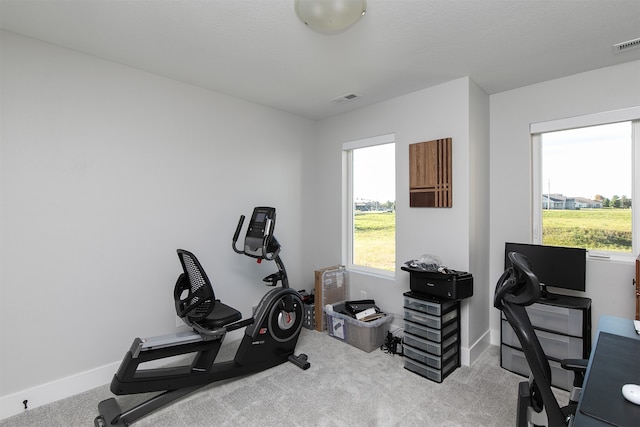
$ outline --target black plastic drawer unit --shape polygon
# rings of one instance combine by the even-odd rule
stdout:
[[[404,297],[404,368],[433,381],[440,383],[460,365],[460,357],[459,302],[410,292],[405,292]]]

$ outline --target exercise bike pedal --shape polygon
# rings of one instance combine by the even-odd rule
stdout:
[[[308,358],[306,354],[302,353],[299,356],[291,355],[288,358],[289,361],[304,370],[308,369],[310,366],[310,362],[308,362]]]

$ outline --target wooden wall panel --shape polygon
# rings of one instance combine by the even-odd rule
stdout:
[[[409,145],[410,197],[410,207],[452,207],[452,138],[433,140]]]

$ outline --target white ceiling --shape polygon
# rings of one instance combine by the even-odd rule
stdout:
[[[468,75],[490,94],[602,67],[640,59],[640,48],[614,55],[612,45],[640,37],[640,0],[576,0],[572,1],[506,0],[367,0],[367,14],[347,31],[333,35],[316,34],[298,20],[290,0],[0,0],[0,26],[7,30],[199,86],[314,119],[323,118]],[[358,99],[339,105],[332,99],[351,93],[359,94]]]

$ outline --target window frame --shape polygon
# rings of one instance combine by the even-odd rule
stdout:
[[[343,222],[342,226],[343,246],[343,264],[351,271],[382,277],[387,278],[395,278],[396,271],[385,270],[378,268],[359,265],[353,263],[354,255],[354,211],[355,207],[353,189],[353,150],[372,147],[380,145],[394,144],[394,148],[396,142],[395,133],[381,135],[342,143],[343,175]]]
[[[632,122],[632,188],[631,192],[632,204],[632,253],[626,253],[603,251],[596,251],[598,259],[603,256],[606,258],[625,261],[634,261],[640,251],[640,209],[634,209],[634,204],[640,200],[640,185],[635,185],[640,175],[640,106],[623,109],[530,124],[532,170],[531,193],[532,219],[531,236],[532,242],[536,244],[542,244],[542,197],[543,193],[542,182],[542,134],[551,132],[630,121]],[[595,256],[588,251],[587,256]]]

